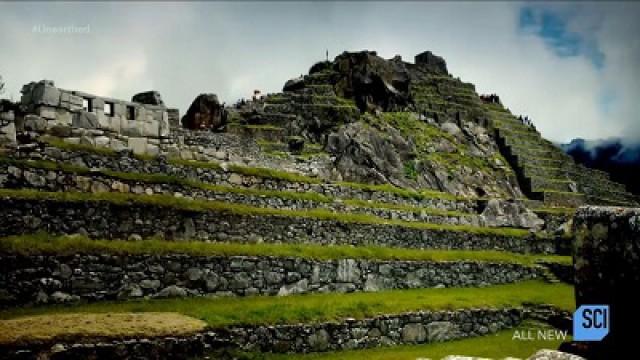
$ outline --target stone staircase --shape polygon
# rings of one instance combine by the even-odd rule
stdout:
[[[521,189],[531,199],[544,201],[546,205],[574,207],[583,204],[625,205],[638,204],[635,196],[627,191],[624,185],[612,181],[606,173],[602,171],[588,168],[576,163],[558,147],[549,141],[541,137],[540,133],[521,122],[507,110],[500,105],[492,104],[486,106],[489,116],[490,124],[494,131],[497,142],[502,153],[516,172]]]

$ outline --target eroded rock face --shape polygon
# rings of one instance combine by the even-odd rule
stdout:
[[[219,130],[226,124],[227,118],[227,113],[223,106],[219,101],[217,95],[213,94],[200,94],[193,102],[182,119],[182,126],[189,129],[208,129]]]
[[[362,111],[380,110],[385,111],[396,111],[401,110],[409,104],[409,75],[403,61],[388,61],[380,57],[375,52],[363,51],[354,53],[346,52],[336,57],[333,69],[339,73],[339,78],[335,86],[336,93],[340,96],[354,99],[358,108]]]
[[[327,143],[327,150],[336,155],[335,166],[345,180],[358,181],[365,181],[375,183],[397,183],[399,179],[403,178],[404,161],[410,158],[412,146],[398,131],[390,127],[388,132],[384,134],[360,122],[356,122],[342,127],[336,132],[329,135]]]

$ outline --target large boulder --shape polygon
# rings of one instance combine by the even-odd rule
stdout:
[[[227,121],[227,112],[219,101],[217,95],[213,94],[200,94],[193,102],[182,119],[182,126],[189,129],[206,129],[219,130],[224,127]]]
[[[283,88],[283,92],[296,91],[304,88],[305,86],[304,78],[305,77],[302,76],[288,80],[285,84]]]
[[[378,56],[375,52],[363,51],[361,52],[345,52],[335,58],[333,70],[339,73],[335,87],[336,93],[342,97],[354,99],[356,104],[361,111],[371,111],[376,110],[389,111],[402,110],[408,105],[409,99],[408,93],[410,77],[403,61],[388,61]]]
[[[134,95],[131,101],[134,102],[151,105],[155,105],[164,106],[164,103],[161,96],[159,92],[155,91],[145,91],[147,92],[142,92]]]
[[[522,202],[503,200],[492,198],[488,202],[480,217],[484,226],[499,227],[514,227],[532,229],[541,229],[544,225],[544,220],[540,219],[537,215],[527,208]]]

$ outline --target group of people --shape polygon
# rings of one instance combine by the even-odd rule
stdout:
[[[498,104],[500,103],[500,99],[498,95],[494,94],[491,94],[487,95],[480,95],[481,100],[486,103],[494,103]]]
[[[520,115],[519,114],[518,119],[521,122],[525,125],[534,129],[535,131],[535,126],[532,121],[528,116],[524,116]]]

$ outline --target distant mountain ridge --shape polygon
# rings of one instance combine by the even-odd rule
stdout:
[[[589,167],[599,169],[608,172],[613,180],[625,184],[629,190],[635,194],[640,194],[640,142],[634,142],[628,141],[618,138],[595,140],[588,140],[577,138],[566,144],[560,144],[561,148],[577,162]]]

